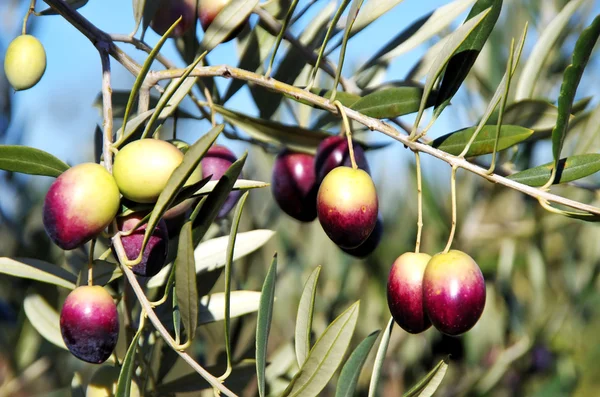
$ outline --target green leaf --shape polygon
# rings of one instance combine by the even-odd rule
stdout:
[[[201,46],[206,50],[210,51],[222,42],[244,22],[247,20],[252,11],[258,4],[259,0],[232,0],[227,2],[224,8],[220,11],[204,34]]]
[[[414,22],[407,28],[403,30],[398,34],[358,69],[361,72],[376,65],[383,64],[387,64],[395,58],[414,49],[432,38],[443,30],[448,28],[452,22],[472,4],[476,0],[455,0],[453,2],[440,7]]]
[[[277,271],[277,254],[275,254],[264,281],[262,289],[258,314],[256,337],[256,369],[258,380],[258,386],[259,396],[263,397],[266,395],[265,388],[265,372],[268,340],[271,324],[273,309],[273,305],[275,297],[275,290]]]
[[[64,0],[70,7],[74,9],[78,9],[86,5],[89,1],[90,0]],[[54,15],[58,15],[58,14],[52,7],[46,9],[39,12],[39,15],[44,16]]]
[[[200,243],[201,240],[210,226],[216,218],[220,209],[225,202],[235,183],[241,172],[247,157],[247,151],[236,161],[228,169],[219,180],[209,195],[199,204],[200,208],[199,211],[193,210],[196,215],[193,222],[193,236],[194,246]]]
[[[337,93],[335,99],[340,101],[343,106],[349,107],[362,98],[359,95],[342,91]],[[318,95],[326,99],[331,99],[332,92],[334,91],[321,88],[311,88],[310,91],[314,94]],[[317,107],[311,103],[306,103],[303,101],[298,101],[301,103],[306,104],[313,107]],[[297,100],[295,99],[290,96],[291,99]]]
[[[469,37],[475,29],[491,11],[491,9],[487,9],[475,17],[468,20],[445,39],[445,43],[437,55],[427,75],[424,91],[417,116],[414,124],[413,133],[415,133],[418,127],[424,111],[429,100],[429,96],[433,89],[438,78],[452,57],[461,46]],[[436,101],[439,103],[439,99]]]
[[[562,159],[558,162],[556,177],[553,183],[556,184],[566,183],[586,177],[600,171],[600,154],[589,154],[577,155]],[[508,178],[517,182],[536,187],[543,186],[549,179],[552,173],[554,166],[554,161],[546,164],[512,174]]]
[[[359,309],[359,302],[356,302],[334,320],[317,341],[311,350],[305,362],[298,373],[294,377],[283,395],[285,396],[304,397],[313,397],[318,395],[327,384],[341,363],[350,343],[358,317]]]
[[[196,281],[194,250],[192,238],[192,222],[188,220],[181,229],[179,240],[177,256],[174,263],[175,269],[175,280],[177,297],[177,301],[179,308],[182,322],[188,336],[188,340],[193,340],[194,338],[197,325],[198,313],[198,295]]]
[[[93,284],[96,285],[103,286],[119,278],[123,275],[121,270],[117,264],[104,260],[99,260],[97,259],[93,261]],[[79,273],[77,285],[87,285],[89,273],[86,265]]]
[[[115,397],[129,397],[133,374],[135,366],[135,356],[141,334],[142,335],[144,328],[142,323],[135,335],[128,348],[122,364],[118,380]]]
[[[71,381],[70,389],[71,393],[71,397],[86,397],[85,394],[85,390],[83,386],[81,375],[79,372],[74,372],[73,377]]]
[[[298,0],[293,0],[287,12],[279,33],[276,38],[275,42],[273,46],[272,54],[270,59],[266,74],[264,75],[268,76],[270,75],[274,62],[276,55],[284,35],[287,29],[292,18],[294,12],[298,3]]]
[[[394,324],[394,320],[392,316],[390,319],[382,336],[376,356],[370,382],[369,388],[368,397],[373,397],[377,396],[377,392],[381,374],[381,372],[389,344],[390,339]]]
[[[461,153],[477,128],[475,127],[470,127],[468,128],[459,130],[435,139],[431,144],[434,147],[453,155],[457,155]],[[492,153],[494,149],[494,145],[496,138],[496,125],[485,125],[467,152],[466,157],[473,157]],[[501,129],[498,145],[498,151],[504,150],[525,140],[533,134],[533,130],[519,126],[511,125],[503,125]]]
[[[57,346],[66,350],[67,348],[62,337],[60,329],[60,324],[59,315],[53,307],[48,304],[44,298],[36,294],[29,294],[24,299],[23,304],[24,312],[34,328],[48,341]]]
[[[555,45],[560,36],[564,34],[565,30],[568,26],[570,19],[577,10],[583,4],[584,0],[574,0],[566,3],[558,15],[547,25],[539,36],[524,66],[516,88],[515,97],[517,101],[533,97],[535,85],[539,78],[546,59],[552,51],[556,49]]]
[[[295,335],[295,349],[298,365],[301,369],[310,351],[311,345],[311,337],[312,325],[315,301],[317,289],[317,283],[322,266],[318,266],[310,275],[305,284],[299,304],[296,318]]]
[[[351,109],[358,111],[367,116],[381,119],[388,118],[392,118],[416,112],[420,109],[419,108],[423,94],[423,88],[406,86],[400,87],[386,88],[382,90],[374,92],[360,99],[351,106]],[[426,106],[431,106],[433,101],[431,97]]]
[[[138,130],[140,126],[154,114],[155,109],[151,109],[137,115],[128,122],[126,126],[126,130],[124,132],[121,126],[117,132],[117,136],[120,139],[112,145],[118,149],[126,145]]]
[[[238,232],[239,225],[245,202],[248,196],[249,192],[245,192],[240,199],[236,207],[230,231],[227,248],[227,255],[225,267],[225,303],[224,316],[225,338],[225,343],[227,362],[228,371],[231,370],[231,352],[230,329],[230,317],[231,307],[230,303],[231,287],[231,273],[234,255],[234,250],[236,243],[236,239]]]
[[[196,274],[201,274],[219,269],[224,267],[226,262],[226,251],[229,239],[227,235],[202,242],[195,248],[194,253],[196,268]],[[268,242],[276,232],[269,230],[254,230],[254,231],[239,233],[237,234],[235,247],[233,255],[233,262],[254,252]],[[167,265],[158,274],[150,279],[147,285],[148,288],[156,288],[164,285],[170,273],[171,265]]]
[[[174,201],[177,195],[188,179],[196,169],[202,158],[216,139],[223,129],[223,124],[213,128],[194,143],[185,154],[182,163],[174,170],[165,187],[158,198],[150,216],[145,234],[141,252],[143,252],[149,238],[164,213],[171,205]]]
[[[123,118],[123,130],[126,130],[126,125],[135,99],[138,94],[141,87],[144,82],[147,75],[150,70],[152,64],[159,53],[162,47],[180,21],[181,21],[182,16],[174,22],[174,23],[165,33],[157,43],[149,54],[140,71],[136,78],[128,99]]]
[[[404,0],[379,0],[375,1],[368,1],[362,11],[356,19],[351,29],[349,37],[352,37],[368,26],[373,22],[386,13],[401,3]],[[338,29],[341,30],[347,25],[346,19],[342,19],[338,24]]]
[[[214,293],[203,297],[200,301],[200,305],[198,315],[198,324],[201,325],[219,321],[223,321],[225,309],[225,293]],[[230,317],[235,318],[258,311],[261,297],[261,293],[254,291],[246,291],[238,290],[232,292],[230,296],[230,302],[231,308]]]
[[[321,141],[330,135],[320,131],[315,131],[295,126],[286,125],[270,120],[256,118],[215,105],[215,110],[223,116],[225,120],[237,126],[255,139],[265,143],[278,146],[282,144],[293,150],[308,152],[314,152]]]
[[[59,286],[72,290],[76,287],[77,278],[74,274],[56,265],[35,259],[27,258],[18,258],[14,259],[6,257],[0,257],[0,273],[11,276],[34,280]]]
[[[69,166],[54,156],[44,151],[31,147],[16,145],[0,145],[0,169],[2,170],[27,174],[57,177],[63,172],[70,168]]]
[[[377,330],[368,335],[357,347],[353,352],[342,369],[338,381],[336,391],[336,397],[350,397],[354,396],[356,387],[361,371],[372,348],[380,332],[381,331]]]
[[[572,62],[565,70],[558,100],[558,117],[556,125],[552,132],[552,150],[556,168],[560,160],[560,156],[568,128],[571,111],[576,92],[585,68],[600,34],[600,15],[598,15],[590,25],[581,34],[575,45]],[[552,180],[556,175],[556,171],[553,171],[549,184],[553,182]]]
[[[471,32],[468,36],[456,50],[453,56],[448,62],[436,100],[435,110],[437,114],[441,113],[445,107],[449,104],[452,98],[458,90],[471,69],[484,45],[488,39],[499,17],[503,1],[501,0],[478,0],[471,10],[465,22],[475,18],[486,10],[490,10],[480,23]]]
[[[535,133],[551,131],[556,124],[558,113],[558,108],[547,101],[526,99],[507,106],[503,118],[503,124],[517,125],[534,130]],[[496,124],[498,117],[498,112],[496,111],[487,122],[489,124]],[[574,118],[571,115],[571,120]]]
[[[433,395],[441,383],[446,373],[448,367],[447,358],[439,362],[432,370],[411,389],[402,396],[405,397],[411,397],[415,396],[422,397],[429,397]]]
[[[144,5],[142,24],[142,31],[141,38],[143,39],[148,28],[151,22],[159,8],[161,0],[143,0],[145,4]]]

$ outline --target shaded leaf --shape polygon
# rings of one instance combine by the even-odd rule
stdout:
[[[588,176],[600,171],[600,154],[589,154],[577,155],[561,159],[558,163],[557,171],[555,179],[553,183],[558,184],[574,181]],[[554,166],[554,161],[546,164],[512,174],[508,178],[517,182],[536,187],[543,186],[549,179],[552,173]]]
[[[157,386],[157,392],[162,393],[183,393],[194,392],[213,388],[200,374],[194,372]],[[236,393],[240,393],[256,375],[255,370],[255,362],[252,360],[244,360],[232,367],[232,374],[224,381],[224,385]],[[216,364],[218,365],[204,367],[210,373],[222,373],[225,369],[223,364]]]
[[[600,14],[594,20],[581,34],[576,43],[571,64],[565,70],[558,100],[558,115],[557,122],[552,132],[552,150],[555,164],[557,168],[560,160],[560,156],[567,132],[571,110],[578,86],[590,56],[600,34]],[[556,176],[556,171],[554,171],[551,178]],[[550,178],[549,183],[553,182]]]
[[[53,177],[57,177],[63,172],[70,168],[69,166],[54,156],[44,151],[32,147],[16,145],[0,145],[0,170],[22,173],[26,174],[48,176]]]
[[[503,124],[517,125],[534,130],[536,132],[544,132],[552,130],[556,124],[558,112],[558,108],[547,101],[539,100],[531,100],[527,99],[511,104],[506,108],[503,118]],[[498,121],[498,110],[490,118],[487,123],[494,124]]]
[[[200,274],[218,269],[224,267],[226,262],[226,250],[229,237],[224,236],[202,242],[194,249],[195,267],[196,274]],[[268,230],[255,230],[249,232],[239,233],[237,234],[235,247],[232,260],[235,261],[255,251],[267,243],[274,234],[274,231]],[[162,286],[166,282],[170,272],[171,266],[167,265],[157,275],[151,278],[147,284],[148,288],[156,288]]]
[[[480,23],[476,26],[458,48],[448,63],[439,90],[435,107],[438,114],[449,104],[451,99],[456,93],[471,69],[484,45],[491,33],[499,17],[503,1],[501,0],[478,0],[469,13],[465,22],[475,18],[486,10],[490,10]]]
[[[423,89],[419,87],[411,87],[407,86],[403,87],[388,88],[374,92],[360,99],[351,106],[351,109],[358,111],[367,116],[381,119],[388,118],[392,118],[416,112],[420,109],[419,108],[423,94]],[[435,95],[430,96],[429,102],[425,106],[432,106]]]
[[[441,383],[446,373],[448,367],[447,358],[438,363],[434,369],[432,370],[412,388],[402,396],[405,397],[411,397],[415,396],[422,397],[429,397],[433,395]]]
[[[315,301],[317,289],[317,283],[322,266],[318,266],[310,275],[305,284],[300,300],[296,318],[295,335],[295,349],[298,365],[301,369],[310,351],[311,345],[311,337],[312,325]]]
[[[393,317],[389,321],[383,334],[382,335],[380,343],[377,352],[372,372],[369,388],[368,397],[375,397],[377,393],[381,372],[389,344],[390,339],[394,324],[395,323]]]
[[[258,390],[261,397],[265,396],[265,371],[267,356],[267,350],[268,340],[271,324],[273,309],[273,305],[275,297],[275,290],[277,271],[277,255],[275,254],[264,281],[261,294],[257,325],[256,338],[256,369],[258,380]]]
[[[179,242],[177,256],[174,263],[175,269],[175,282],[176,286],[177,300],[183,325],[187,332],[188,340],[193,340],[197,326],[198,312],[198,295],[196,281],[194,250],[192,238],[192,224],[190,220],[184,223],[179,236]]]
[[[434,147],[453,155],[460,154],[475,131],[476,127],[470,127],[468,128],[456,131],[435,139],[431,144]],[[489,154],[493,152],[496,139],[496,125],[485,125],[467,152],[466,157],[471,157]],[[533,130],[518,126],[510,125],[503,125],[501,129],[498,145],[498,151],[504,150],[525,140],[533,134]]]
[[[60,329],[60,322],[59,315],[53,307],[48,304],[44,298],[36,294],[29,294],[24,298],[23,306],[25,313],[32,325],[46,340],[57,346],[66,350],[67,348],[62,337]]]
[[[60,267],[50,263],[35,259],[27,258],[18,258],[14,259],[5,257],[0,257],[0,273],[11,276],[34,280],[59,286],[70,289],[74,289],[78,278],[70,272]]]
[[[142,325],[136,333],[128,348],[125,356],[123,360],[118,380],[115,397],[129,397],[131,388],[132,378],[135,366],[135,357],[139,339],[142,334],[144,328]]]
[[[327,384],[341,363],[351,340],[358,317],[359,307],[359,302],[356,302],[334,320],[328,327],[314,345],[300,371],[296,374],[288,387],[283,394],[285,396],[304,396],[309,397],[317,396]]]
[[[368,335],[356,348],[351,355],[342,369],[338,381],[336,391],[336,397],[351,397],[355,395],[355,391],[359,376],[369,354],[380,332],[381,331],[377,330]]]
[[[259,0],[230,0],[225,6],[217,15],[204,34],[201,46],[205,49],[209,51],[226,39],[239,26],[246,20],[253,10],[258,4]]]

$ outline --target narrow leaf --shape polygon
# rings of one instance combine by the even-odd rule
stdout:
[[[247,20],[252,11],[258,4],[259,0],[230,0],[214,19],[207,30],[204,34],[201,46],[208,51],[210,51],[223,41],[245,21]]]
[[[150,216],[145,234],[141,252],[143,251],[151,234],[166,210],[171,206],[177,195],[188,179],[196,169],[201,159],[216,139],[223,129],[223,124],[213,128],[199,139],[189,148],[185,154],[182,162],[174,171],[163,190],[158,198]]]
[[[0,273],[12,276],[26,279],[30,279],[63,287],[69,289],[74,289],[78,278],[70,272],[56,265],[35,259],[27,258],[18,258],[14,259],[6,257],[0,257]]]
[[[526,99],[509,105],[506,109],[503,118],[503,124],[517,125],[534,130],[537,133],[551,131],[556,124],[558,115],[558,108],[547,101]],[[496,111],[487,122],[489,124],[495,124],[498,119],[498,112]],[[573,116],[569,118],[572,120]]]
[[[351,106],[351,109],[358,111],[367,116],[381,119],[388,118],[392,118],[416,112],[418,111],[423,95],[423,89],[419,87],[404,86],[406,87],[400,87],[388,88],[374,92],[360,99]],[[426,106],[431,106],[434,102],[430,99]]]
[[[432,370],[412,388],[402,396],[405,397],[411,397],[415,396],[420,397],[429,397],[433,395],[438,388],[442,381],[446,373],[448,366],[447,359],[440,361],[433,370]]]
[[[404,1],[402,0],[378,0],[374,1],[368,1],[362,11],[356,19],[351,29],[350,37],[354,36],[380,17]],[[338,24],[338,30],[343,30],[347,23],[346,19],[342,19]]]
[[[200,325],[224,320],[225,297],[225,293],[215,293],[204,297],[200,301],[198,324]],[[230,298],[231,311],[230,312],[230,317],[235,318],[258,311],[260,303],[261,293],[254,291],[242,291],[238,290],[231,293]]]
[[[271,184],[259,181],[239,179],[235,181],[231,191],[243,191],[253,189],[269,187]],[[193,196],[204,196],[209,194],[213,192],[218,184],[218,181],[209,181],[202,187],[195,192]]]
[[[188,335],[188,340],[193,340],[197,326],[198,312],[198,295],[196,281],[194,250],[192,238],[192,221],[186,221],[180,231],[178,250],[174,265],[175,267],[175,281],[177,297],[177,302],[179,307],[182,323]]]
[[[275,290],[277,270],[277,255],[275,254],[264,281],[260,301],[260,305],[258,313],[257,329],[256,334],[256,369],[258,380],[258,386],[259,396],[263,397],[266,395],[265,372],[268,340],[271,324],[275,294]]]
[[[279,33],[274,44],[272,53],[267,70],[266,75],[269,76],[273,66],[276,55],[284,35],[287,29],[292,17],[298,3],[298,0],[293,0],[287,12]]]
[[[284,393],[283,396],[296,396],[309,397],[317,396],[327,384],[341,363],[351,340],[358,317],[359,309],[359,302],[356,302],[334,320],[317,341],[311,350],[305,362]]]
[[[600,15],[598,15],[590,25],[581,34],[575,45],[572,62],[565,70],[558,100],[558,116],[556,125],[552,132],[552,150],[556,168],[560,160],[560,156],[568,128],[571,111],[576,92],[585,68],[600,34]],[[556,171],[554,171],[551,178],[556,177]],[[549,183],[554,182],[550,178]]]
[[[371,350],[380,332],[381,331],[377,330],[368,335],[357,347],[353,352],[342,369],[338,381],[336,391],[336,397],[354,397],[356,386],[362,369]]]
[[[491,33],[499,17],[503,1],[501,0],[478,0],[471,10],[466,20],[467,21],[474,18],[487,9],[490,10],[480,23],[471,32],[458,48],[448,63],[442,81],[436,101],[436,113],[441,113],[461,86]]]
[[[24,312],[34,328],[47,340],[56,346],[57,346],[66,350],[67,348],[62,337],[60,329],[60,324],[59,315],[53,307],[48,304],[44,298],[36,294],[29,294],[24,299],[23,304]]]
[[[306,360],[311,348],[311,336],[314,307],[317,289],[317,283],[321,269],[319,265],[310,275],[305,284],[301,297],[296,317],[295,338],[295,349],[298,365],[300,369]]]
[[[577,155],[562,159],[558,162],[556,177],[552,183],[556,184],[566,183],[586,177],[600,171],[600,154],[595,153],[589,154]],[[527,185],[537,187],[542,186],[547,182],[551,175],[554,167],[554,162],[550,162],[530,169],[518,172],[507,177],[510,179]]]
[[[453,155],[459,155],[467,144],[475,131],[477,127],[471,127],[456,131],[435,139],[431,144],[434,147]],[[473,157],[493,153],[496,137],[496,125],[485,125],[475,139],[465,157]],[[510,125],[503,125],[501,129],[498,145],[498,151],[504,150],[525,140],[533,134],[533,130],[518,126]]]
[[[69,166],[54,156],[44,151],[31,147],[16,145],[0,145],[0,170],[22,173],[26,174],[48,176],[53,177],[57,177],[63,172],[70,168]]]
[[[381,375],[381,372],[389,344],[390,339],[394,324],[394,319],[391,317],[382,336],[376,356],[370,382],[369,388],[368,397],[373,397],[377,396],[377,393]]]
[[[115,397],[129,397],[135,364],[135,356],[139,340],[144,328],[143,325],[140,326],[127,350],[125,357],[124,357],[120,372]]]

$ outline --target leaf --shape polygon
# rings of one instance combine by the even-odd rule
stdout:
[[[555,164],[555,168],[557,168],[568,127],[571,110],[578,86],[592,51],[600,35],[600,16],[599,14],[587,28],[583,30],[575,45],[572,62],[565,70],[558,100],[558,115],[557,122],[552,132],[552,150]],[[552,183],[557,171],[553,171],[548,183]]]
[[[435,106],[437,114],[441,113],[461,86],[476,60],[481,50],[488,39],[499,17],[503,1],[501,0],[478,0],[471,10],[465,22],[475,18],[486,10],[490,10],[483,19],[471,32],[458,48],[448,63],[439,90]]]
[[[63,172],[70,168],[69,166],[54,156],[44,151],[31,147],[16,145],[0,145],[0,169],[2,170],[27,174],[57,177]]]
[[[44,298],[36,294],[28,294],[23,301],[23,307],[26,315],[32,325],[46,340],[59,347],[67,350],[60,329],[60,322],[59,315],[53,307],[48,304]]]
[[[119,375],[115,397],[129,397],[135,364],[135,357],[140,337],[144,331],[143,323],[141,323],[139,328],[129,346],[123,361]]]
[[[414,133],[418,127],[424,111],[428,102],[430,94],[438,78],[453,55],[468,38],[475,29],[491,11],[491,9],[487,9],[475,17],[470,19],[449,35],[443,46],[437,55],[427,75],[426,82],[418,113],[414,125]]]
[[[343,106],[349,107],[362,98],[359,95],[347,92],[341,91],[343,92],[337,92],[335,99],[340,101]],[[310,91],[314,94],[318,95],[326,99],[331,99],[332,92],[334,91],[321,88],[311,88]],[[311,103],[305,102],[300,100],[299,102],[312,107],[317,107]],[[295,100],[295,98],[289,97]]]
[[[242,191],[252,189],[269,187],[271,184],[259,181],[237,179],[234,184],[231,190],[234,191]],[[202,196],[207,195],[214,191],[217,185],[218,185],[218,181],[209,181],[202,187],[195,192],[192,196]]]
[[[296,126],[286,125],[270,120],[256,118],[215,105],[215,110],[223,116],[225,120],[237,126],[255,139],[268,144],[277,145],[285,145],[291,149],[306,152],[314,152],[319,143],[330,135],[321,131],[315,131]]]
[[[533,97],[535,85],[539,78],[546,59],[550,53],[555,49],[555,44],[559,38],[565,31],[572,16],[580,7],[584,0],[574,0],[565,4],[560,12],[545,28],[536,41],[536,43],[524,66],[515,91],[515,100],[517,101]]]
[[[72,380],[70,385],[71,397],[86,397],[85,394],[85,390],[83,386],[81,375],[79,372],[74,372]]]
[[[204,34],[201,46],[208,51],[210,51],[223,41],[240,25],[247,20],[252,11],[258,4],[259,0],[230,0],[225,6],[217,15]]]
[[[377,0],[375,1],[368,1],[362,11],[356,19],[352,27],[349,37],[352,37],[361,31],[373,22],[399,4],[404,0]],[[347,25],[346,17],[338,23],[337,27],[340,31]]]
[[[224,267],[226,262],[226,249],[229,237],[224,236],[202,242],[194,249],[195,267],[196,274],[200,274],[218,269]],[[235,261],[250,254],[258,249],[268,242],[276,232],[269,230],[255,230],[250,232],[238,233],[236,239],[236,243],[232,260]],[[156,288],[162,286],[166,282],[170,272],[171,266],[167,265],[158,274],[150,279],[147,285],[148,288]]]
[[[213,388],[199,373],[193,372],[157,386],[157,392],[161,395],[169,395],[169,393],[189,393]],[[255,376],[255,362],[252,360],[244,360],[233,367],[231,375],[224,381],[224,385],[237,394],[242,395],[242,391],[252,381]],[[222,373],[224,370],[224,364],[215,364],[217,365],[204,367],[210,373]]]
[[[381,374],[381,372],[389,344],[390,339],[394,324],[394,319],[391,317],[381,338],[378,350],[376,355],[371,377],[369,388],[368,397],[376,397]]]
[[[96,285],[103,286],[119,278],[123,275],[121,270],[117,264],[104,260],[97,259],[93,261],[93,284]],[[77,285],[87,285],[89,272],[88,271],[87,266],[81,270],[79,274]]]
[[[147,226],[141,251],[142,252],[146,245],[150,236],[164,213],[168,209],[175,199],[177,195],[188,179],[196,169],[202,158],[216,139],[223,129],[223,124],[213,128],[191,145],[185,154],[182,163],[174,170],[165,187],[159,196],[150,216]]]
[[[305,362],[298,373],[294,377],[283,395],[286,396],[298,396],[309,397],[317,396],[327,384],[341,363],[351,340],[358,317],[359,309],[359,302],[356,302],[334,320],[317,341],[311,350]]]
[[[295,335],[295,349],[298,365],[301,369],[310,351],[311,345],[311,335],[314,307],[317,289],[317,283],[322,266],[318,266],[310,275],[305,284],[300,300],[296,318]]]
[[[298,3],[298,0],[293,0],[287,12],[284,20],[281,26],[280,31],[276,38],[276,40],[273,46],[272,54],[270,59],[266,74],[265,75],[269,77],[273,66],[276,55],[284,35],[289,25],[292,18],[294,12]]]
[[[430,47],[420,59],[411,69],[406,75],[405,80],[410,80],[419,81],[424,78],[431,69],[436,61],[437,56],[447,43],[449,36],[447,36],[442,38],[436,43]]]
[[[177,297],[177,301],[183,325],[187,332],[188,337],[188,341],[193,340],[197,326],[198,314],[198,295],[196,281],[194,250],[192,238],[192,222],[188,220],[181,229],[179,240],[177,256],[174,263],[175,269],[175,281]]]
[[[258,389],[260,397],[265,397],[265,372],[268,340],[271,324],[275,294],[275,288],[277,272],[277,254],[275,254],[264,281],[262,289],[258,314],[256,337],[256,369],[258,380]]]
[[[359,112],[367,116],[381,119],[388,118],[392,118],[416,112],[420,109],[419,108],[423,94],[423,89],[419,87],[412,87],[407,86],[401,87],[388,88],[374,92],[362,98],[353,104],[350,108]],[[433,101],[431,99],[426,106],[431,106]]]
[[[117,137],[119,137],[118,141],[113,144],[113,148],[114,147],[118,149],[124,146],[128,143],[139,128],[146,120],[152,116],[156,109],[152,109],[145,112],[138,114],[127,123],[125,132],[121,127],[117,132]]]
[[[221,321],[224,319],[225,296],[224,293],[215,293],[203,297],[200,301],[198,321],[198,325]],[[230,300],[232,309],[230,313],[231,318],[235,318],[258,311],[261,297],[261,293],[253,291],[242,291],[238,290],[231,293]]]
[[[159,0],[144,0],[145,4],[143,12],[142,27],[142,31],[141,38],[143,39],[148,28],[158,9],[160,5],[161,1]]]
[[[65,3],[69,4],[69,6],[73,9],[78,9],[84,6],[88,3],[89,0],[64,0]],[[38,15],[45,16],[54,15],[58,15],[58,14],[54,9],[50,7],[38,13]]]
[[[200,210],[194,209],[195,217],[193,223],[193,236],[194,246],[199,244],[204,235],[217,216],[220,210],[232,189],[235,182],[241,173],[247,157],[246,151],[239,159],[232,164],[219,180],[209,195],[199,204]]]
[[[577,155],[562,159],[558,162],[556,177],[553,184],[558,184],[571,182],[588,176],[600,171],[600,154],[594,153],[590,154]],[[517,182],[536,187],[543,186],[549,179],[552,173],[554,166],[554,161],[546,164],[512,174],[507,178]]]
[[[72,290],[76,287],[77,278],[74,274],[56,265],[35,259],[27,258],[18,258],[14,259],[6,257],[0,257],[0,273],[11,276],[34,280],[59,286]]]
[[[336,397],[351,397],[355,395],[355,391],[359,376],[369,354],[380,332],[381,331],[377,330],[368,335],[357,347],[353,352],[342,369],[338,381],[336,391]]]
[[[476,0],[456,0],[451,3],[442,6],[414,22],[407,28],[402,31],[391,40],[380,50],[361,66],[358,69],[359,72],[378,64],[387,64],[392,60],[424,43],[432,38],[443,30],[448,28],[453,20],[454,20]]]
[[[422,397],[429,397],[433,395],[441,383],[446,373],[448,366],[447,359],[445,359],[440,361],[432,371],[431,371],[412,388],[402,396],[405,397],[411,397],[415,396]]]
[[[534,130],[536,133],[541,132],[551,131],[557,122],[558,108],[547,101],[526,99],[512,104],[507,107],[504,114],[503,119],[503,124],[517,125]],[[498,112],[496,111],[487,122],[489,124],[496,124],[498,117]]]
[[[460,154],[475,131],[476,127],[470,127],[468,128],[459,130],[435,139],[431,144],[435,148],[442,150],[452,155],[456,155]],[[496,125],[485,125],[467,152],[466,157],[473,157],[493,153],[496,137]],[[498,145],[498,151],[504,150],[525,140],[533,134],[533,130],[518,126],[512,125],[503,125],[501,129]]]

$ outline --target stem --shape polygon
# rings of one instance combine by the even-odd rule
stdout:
[[[26,35],[27,25],[28,20],[30,15],[35,11],[36,0],[31,0],[30,3],[28,10],[24,18],[22,28],[22,35]]]
[[[112,101],[111,72],[110,59],[108,49],[108,44],[101,42],[96,45],[100,55],[102,66],[102,89],[103,111],[103,130],[104,134],[103,141],[103,156],[104,166],[109,173],[112,173],[112,151],[111,149],[113,141],[113,124]]]
[[[458,167],[453,166],[451,176],[451,182],[452,214],[452,219],[450,235],[446,246],[443,252],[446,253],[450,250],[455,234],[456,229],[457,217],[456,180],[456,172]]]
[[[211,124],[213,128],[216,126],[216,121],[215,117],[214,104],[208,88],[205,87],[204,92],[205,97],[208,103],[210,110],[210,118]]]
[[[348,141],[348,146],[352,167],[354,170],[358,169],[357,162],[356,164],[355,157],[353,147],[352,136],[350,124],[346,114],[343,106],[340,101],[336,100],[333,104],[337,107],[338,111],[342,117],[345,134]]]
[[[92,239],[90,243],[89,255],[88,260],[88,286],[93,286],[93,270],[94,250],[96,242],[96,239]]]
[[[417,189],[417,210],[418,214],[417,227],[417,234],[415,248],[415,253],[419,253],[420,251],[421,240],[423,224],[423,217],[422,194],[422,178],[420,157],[419,152],[415,152],[416,167]]]

